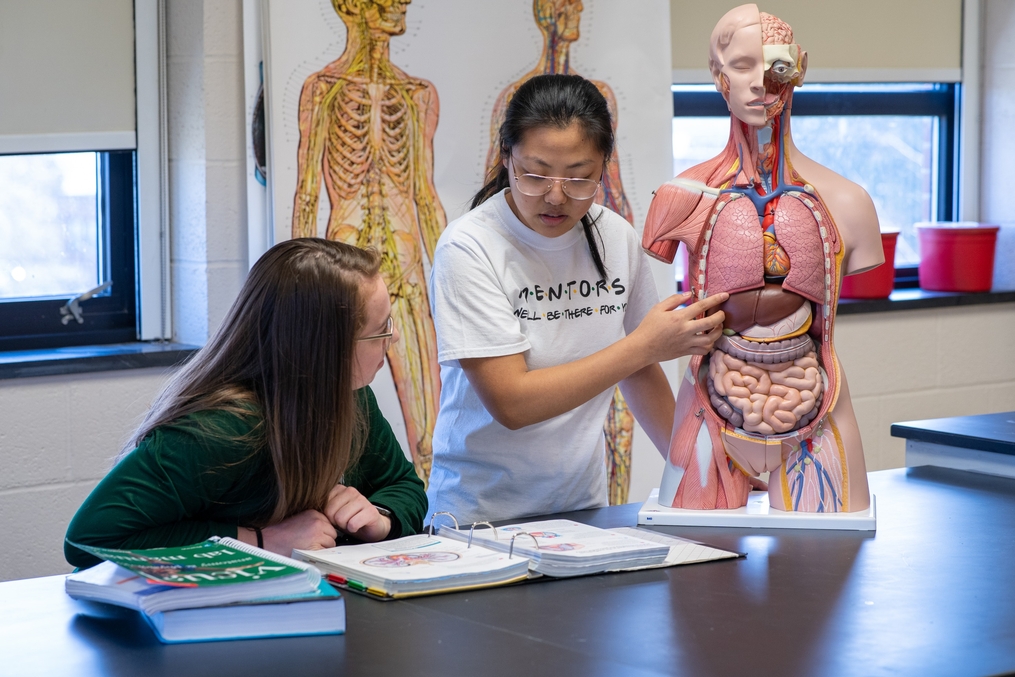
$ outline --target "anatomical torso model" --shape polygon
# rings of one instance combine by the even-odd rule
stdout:
[[[868,509],[869,495],[862,445],[844,373],[833,348],[834,317],[842,276],[867,270],[884,262],[879,227],[872,201],[862,188],[802,155],[791,142],[790,117],[793,87],[802,84],[807,59],[787,24],[750,4],[735,8],[722,18],[711,35],[710,66],[716,86],[731,108],[731,135],[722,154],[685,172],[657,191],[647,218],[643,245],[655,257],[671,262],[680,241],[689,251],[691,290],[699,298],[727,291],[731,296],[720,308],[725,314],[723,334],[709,355],[694,357],[680,387],[664,485],[675,486],[671,507],[700,509],[735,508],[746,505],[751,478],[768,471],[770,504],[775,509],[814,512],[850,512]]]

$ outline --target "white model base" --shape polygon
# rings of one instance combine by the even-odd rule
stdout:
[[[737,509],[698,510],[663,507],[658,503],[659,489],[653,489],[638,514],[638,524],[646,525],[757,528],[876,531],[876,506],[875,497],[872,493],[869,510],[848,513],[825,513],[791,512],[770,508],[768,492],[755,491],[750,494],[747,505]]]

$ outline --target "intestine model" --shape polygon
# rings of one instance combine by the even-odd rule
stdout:
[[[642,246],[653,256],[671,263],[679,241],[689,249],[691,290],[698,299],[726,291],[731,297],[719,308],[725,315],[723,335],[708,356],[694,356],[679,389],[673,430],[660,501],[677,508],[722,509],[746,505],[752,478],[769,471],[769,501],[775,509],[814,512],[850,512],[868,509],[870,500],[861,441],[844,373],[833,348],[834,318],[842,276],[862,272],[884,262],[878,222],[872,200],[862,188],[802,155],[793,143],[789,127],[793,88],[802,84],[808,56],[794,41],[791,26],[749,4],[732,9],[716,25],[710,43],[710,73],[732,112],[729,142],[718,157],[691,168],[657,190],[647,218]]]

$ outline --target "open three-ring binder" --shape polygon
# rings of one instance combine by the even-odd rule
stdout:
[[[742,555],[645,529],[630,528],[604,529],[568,520],[550,520],[495,526],[489,522],[479,521],[465,527],[450,513],[438,512],[433,515],[425,533],[384,542],[337,547],[323,550],[293,550],[293,557],[313,564],[324,571],[329,581],[341,587],[377,598],[391,599],[499,586],[544,576],[557,578],[685,564],[738,557]]]

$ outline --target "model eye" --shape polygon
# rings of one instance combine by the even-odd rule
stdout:
[[[784,61],[777,61],[773,63],[770,69],[773,74],[778,75],[785,75],[789,73],[792,67],[792,65]]]

